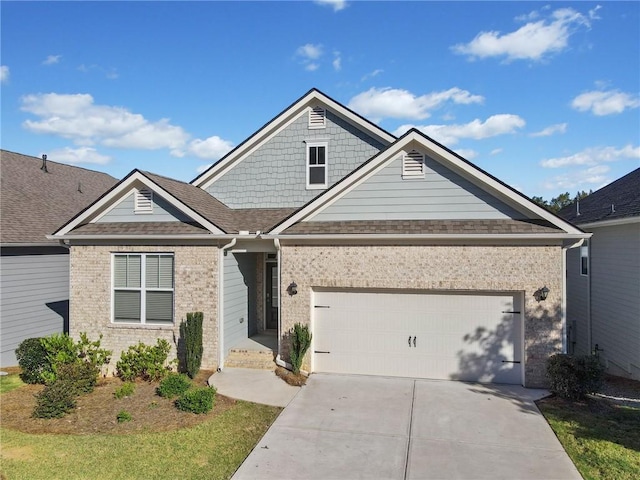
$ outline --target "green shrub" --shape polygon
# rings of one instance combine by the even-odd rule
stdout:
[[[22,381],[29,384],[44,383],[42,376],[42,372],[50,367],[47,358],[47,353],[41,342],[41,338],[29,338],[22,341],[18,346],[15,352],[18,363],[22,371],[20,374]]]
[[[141,342],[136,345],[130,346],[127,351],[122,353],[120,359],[116,365],[117,373],[119,377],[126,381],[131,381],[137,378],[141,378],[148,381],[157,381],[161,379],[168,373],[170,368],[167,364],[167,359],[171,346],[165,339],[158,339],[156,346],[148,346]]]
[[[46,386],[43,391],[36,395],[37,404],[32,415],[37,418],[58,418],[63,416],[67,413],[75,408],[76,404],[73,386],[67,380],[58,380]]]
[[[200,387],[188,390],[181,395],[174,403],[179,410],[199,414],[208,412],[213,409],[216,390],[211,387]]]
[[[165,398],[169,398],[181,395],[191,387],[191,382],[186,374],[170,373],[161,381],[156,391],[158,395]]]
[[[97,382],[98,374],[98,369],[88,362],[80,362],[63,364],[58,367],[57,377],[55,382],[63,382],[69,385],[74,395],[80,395],[92,392]]]
[[[184,369],[190,378],[195,378],[201,366],[203,351],[203,330],[202,326],[204,313],[200,312],[187,313],[187,320],[180,323],[180,334],[184,342],[185,351],[184,354],[185,362]]]
[[[128,422],[132,420],[132,415],[128,412],[124,410],[121,410],[116,416],[118,423]]]
[[[300,371],[300,370],[304,356],[311,344],[312,334],[310,333],[308,325],[303,325],[299,323],[296,323],[291,332],[291,350],[290,355],[293,372],[297,375]]]
[[[598,357],[589,355],[583,356],[572,356],[564,354],[557,354],[550,357],[547,362],[547,376],[550,381],[550,391],[563,398],[571,399],[575,400],[584,398],[588,394],[597,392],[602,386],[604,374],[604,368],[600,363]]]
[[[121,399],[133,395],[135,388],[135,384],[132,382],[124,382],[121,387],[117,388],[114,392],[114,397],[117,399]]]
[[[73,363],[88,363],[97,371],[110,360],[111,351],[100,348],[102,334],[97,341],[91,342],[87,337],[86,333],[82,332],[77,343],[67,334],[55,334],[41,339],[42,345],[46,352],[48,364],[48,368],[44,369],[42,375],[45,383],[51,383],[56,380],[60,366]]]

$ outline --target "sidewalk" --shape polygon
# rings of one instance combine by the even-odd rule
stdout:
[[[219,394],[232,398],[273,406],[286,407],[299,392],[301,387],[290,386],[277,376],[273,371],[243,368],[227,368],[211,376],[208,381],[209,385],[214,386]]]

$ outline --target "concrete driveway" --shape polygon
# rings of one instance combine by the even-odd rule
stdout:
[[[396,479],[581,479],[579,474],[532,401],[546,394],[544,390],[533,390],[515,386],[485,385],[458,382],[379,377],[315,374],[282,413],[235,474],[234,479]]]

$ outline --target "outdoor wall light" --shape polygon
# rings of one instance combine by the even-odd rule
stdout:
[[[287,288],[287,292],[292,296],[297,294],[297,284],[294,282],[292,282]]]
[[[545,301],[547,298],[549,293],[549,289],[545,286],[539,290],[539,295],[540,301]]]

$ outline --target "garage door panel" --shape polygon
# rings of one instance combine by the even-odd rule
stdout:
[[[314,370],[328,372],[400,376],[507,383],[522,383],[520,363],[513,363],[521,360],[521,315],[512,313],[518,306],[518,294],[475,294],[386,292],[324,291],[315,292],[314,305],[326,307],[314,309],[314,351],[331,353],[314,353]]]

